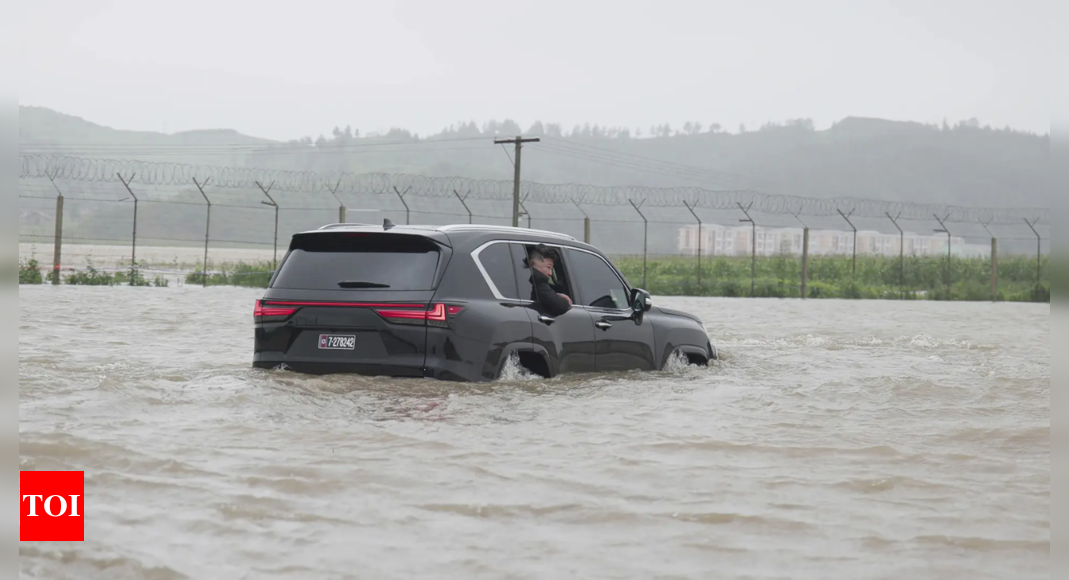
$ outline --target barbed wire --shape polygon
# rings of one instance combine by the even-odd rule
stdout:
[[[406,174],[294,171],[65,156],[20,153],[20,179],[43,178],[81,182],[118,183],[120,178],[144,186],[194,186],[194,181],[214,188],[251,189],[260,184],[272,184],[273,190],[306,194],[391,194],[395,193],[432,198],[451,198],[462,192],[468,200],[511,201],[514,182],[460,177],[434,177]],[[768,194],[747,189],[733,190],[711,190],[694,187],[659,188],[636,186],[598,186],[579,184],[550,184],[522,182],[520,188],[529,203],[555,204],[562,203],[595,206],[625,206],[632,202],[647,207],[690,207],[711,210],[737,210],[741,207],[757,213],[817,217],[833,217],[842,214],[858,218],[928,220],[937,215],[948,223],[1020,224],[1024,220],[1048,224],[1049,208],[972,208],[935,204],[920,204],[848,198],[819,198]]]

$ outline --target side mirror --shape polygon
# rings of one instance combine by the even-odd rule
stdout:
[[[640,289],[632,289],[631,304],[632,309],[635,313],[648,312],[652,307],[652,300],[650,295],[647,291]]]

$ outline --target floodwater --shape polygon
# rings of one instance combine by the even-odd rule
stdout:
[[[1050,306],[1040,305],[659,298],[656,302],[702,315],[724,357],[714,368],[541,380],[517,374],[494,384],[472,385],[343,377],[319,378],[250,369],[253,290],[214,288],[89,288],[19,288],[19,470],[85,470],[85,543],[19,543],[19,577],[62,579],[422,578],[599,579],[1050,578]]]

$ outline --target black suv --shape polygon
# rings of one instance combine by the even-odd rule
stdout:
[[[672,356],[684,356],[692,364],[704,365],[718,356],[700,319],[687,313],[653,306],[648,292],[633,288],[602,252],[567,235],[529,229],[474,225],[424,226],[394,226],[387,221],[384,225],[336,224],[294,235],[287,252],[255,308],[254,367],[310,373],[351,373],[374,376],[415,377],[465,381],[496,380],[510,356],[531,372],[548,378],[567,373],[662,369]],[[554,282],[575,304],[565,313],[553,318],[535,301],[528,252],[542,244],[556,251]]]

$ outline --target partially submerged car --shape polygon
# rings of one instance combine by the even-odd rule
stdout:
[[[530,229],[477,225],[395,226],[387,220],[383,225],[335,224],[294,235],[262,298],[255,305],[254,367],[268,369],[282,368],[309,374],[348,373],[372,376],[411,377],[473,382],[497,380],[510,357],[530,372],[546,377],[575,373],[662,370],[673,356],[683,356],[692,364],[705,365],[717,358],[717,351],[699,317],[654,305],[648,292],[633,287],[602,252],[567,235]],[[541,243],[557,251],[554,281],[572,299],[574,306],[561,316],[550,316],[535,301],[528,253]]]

